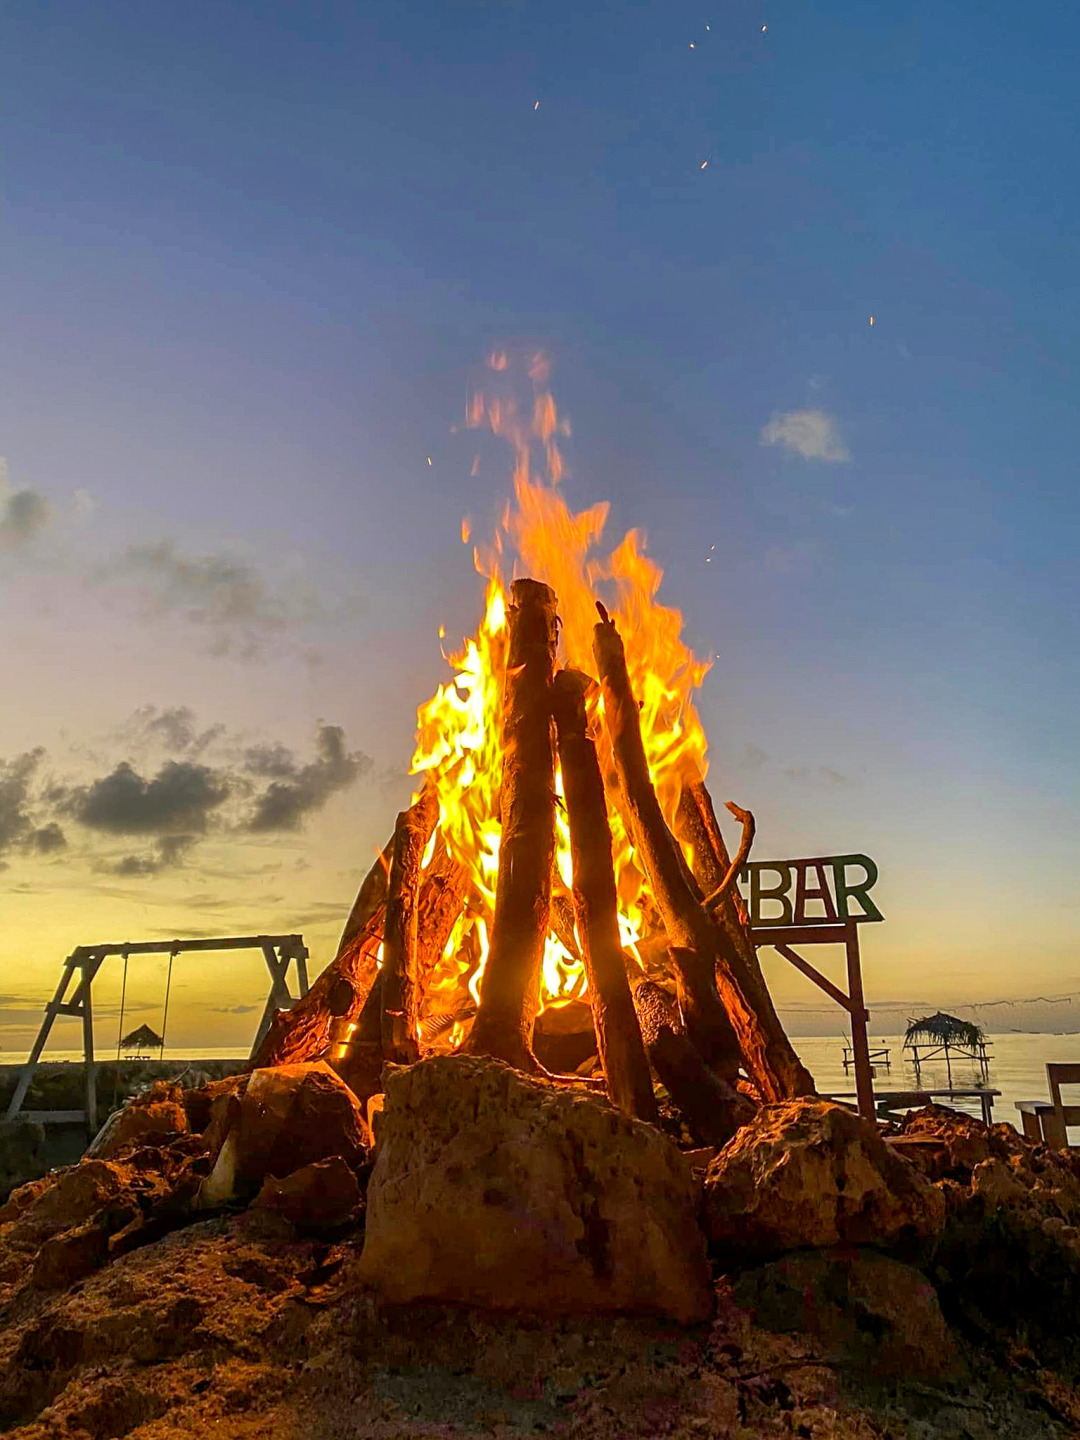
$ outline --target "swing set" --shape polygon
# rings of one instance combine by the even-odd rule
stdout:
[[[129,957],[138,955],[167,954],[169,958],[160,1038],[159,1055],[164,1055],[174,958],[185,952],[261,949],[270,977],[270,989],[251,1052],[258,1047],[277,1009],[288,1009],[308,992],[307,960],[309,953],[300,934],[251,936],[79,946],[66,958],[56,992],[45,1008],[44,1018],[4,1117],[9,1121],[20,1114],[44,1124],[67,1124],[84,1122],[92,1132],[98,1123],[97,1087],[92,1000],[92,984],[106,958],[120,956],[124,963],[117,1043],[117,1062],[122,1048]],[[81,1018],[85,1098],[84,1109],[23,1111],[23,1105],[53,1025],[58,1017]],[[289,988],[289,967],[295,963],[299,995],[294,997]]]

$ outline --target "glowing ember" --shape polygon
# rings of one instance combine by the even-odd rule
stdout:
[[[468,401],[467,426],[489,429],[509,442],[514,454],[514,500],[506,506],[489,547],[474,550],[476,567],[488,580],[483,618],[477,633],[450,660],[455,675],[420,709],[412,771],[434,786],[440,805],[438,832],[451,855],[468,866],[473,892],[428,987],[429,1012],[462,1016],[470,993],[475,1002],[488,951],[499,859],[499,788],[502,765],[501,709],[507,645],[507,598],[510,580],[521,574],[545,582],[556,591],[561,622],[559,664],[593,673],[592,632],[596,620],[595,599],[603,598],[624,636],[629,676],[641,706],[642,733],[654,788],[670,823],[684,783],[706,773],[706,738],[691,697],[707,671],[681,639],[681,614],[655,600],[663,573],[644,553],[642,536],[631,530],[606,558],[598,552],[609,508],[603,503],[576,514],[567,507],[559,487],[564,471],[559,442],[569,431],[548,388],[549,365],[541,354],[528,364],[530,391],[525,405],[514,392],[504,353],[489,357],[490,381]],[[648,928],[642,878],[621,815],[610,807],[621,938],[630,955]],[[585,993],[586,982],[570,919],[548,935],[543,963],[542,1006],[564,1003]],[[569,917],[572,876],[568,825],[561,804],[557,810],[556,910]],[[603,705],[598,690],[590,699],[590,718],[599,730]],[[461,1038],[460,1022],[444,1033],[449,1044]],[[461,538],[467,542],[472,530],[464,521]],[[562,797],[561,775],[556,775],[556,794]]]

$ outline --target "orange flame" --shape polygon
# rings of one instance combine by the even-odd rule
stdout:
[[[429,997],[438,1008],[454,1014],[467,989],[476,1000],[488,948],[499,856],[498,792],[501,775],[501,706],[507,647],[507,590],[502,573],[509,557],[513,572],[547,582],[556,592],[561,623],[559,663],[593,674],[592,638],[598,595],[603,595],[623,637],[630,679],[641,708],[642,734],[653,783],[667,819],[672,821],[684,781],[706,773],[706,738],[692,698],[708,669],[681,639],[682,615],[656,600],[663,573],[645,554],[643,537],[631,530],[606,558],[597,553],[610,508],[603,502],[577,514],[568,509],[559,487],[565,471],[559,440],[570,434],[548,387],[550,367],[542,353],[529,358],[530,404],[522,407],[513,389],[507,355],[495,351],[487,363],[493,373],[485,391],[473,391],[467,405],[466,426],[486,427],[509,442],[514,452],[514,500],[507,505],[488,547],[474,550],[475,566],[488,579],[484,616],[476,635],[449,659],[456,673],[418,712],[417,742],[411,770],[434,786],[440,802],[439,829],[450,853],[469,867],[474,897],[455,929],[429,986]],[[610,813],[623,945],[633,954],[646,929],[646,897],[630,839],[617,807]],[[583,965],[554,933],[548,935],[543,965],[542,1008],[583,995],[586,987]],[[557,807],[557,879],[569,892],[572,880],[568,825],[562,804]],[[590,702],[594,727],[599,731],[603,704],[597,689]],[[450,1033],[451,1042],[461,1037],[460,1023]],[[561,774],[556,776],[556,793],[562,795]]]

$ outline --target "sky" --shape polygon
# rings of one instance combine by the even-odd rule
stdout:
[[[1077,931],[1078,531],[1079,192],[1074,182],[1080,13],[1071,5],[761,0],[570,5],[463,0],[408,4],[70,3],[7,7],[0,46],[3,219],[0,237],[0,909],[0,1051],[25,1051],[65,956],[76,943],[302,930],[317,969],[330,958],[359,880],[408,795],[415,710],[449,674],[438,641],[474,631],[483,595],[459,522],[489,527],[509,489],[510,455],[461,432],[465,397],[491,347],[550,355],[559,409],[571,422],[564,493],[575,508],[610,501],[609,535],[640,527],[697,653],[716,657],[700,695],[715,794],[755,810],[758,858],[865,852],[877,861],[883,923],[862,930],[868,1001],[933,1004],[1080,992]],[[266,992],[261,958],[184,956],[174,978],[168,1026],[175,1044],[246,1047]],[[163,1005],[165,960],[144,960],[128,981],[127,1016],[153,1024]],[[777,962],[767,970],[781,1009],[822,1003],[803,979]],[[95,991],[103,1039],[115,1023],[120,965],[111,961]]]

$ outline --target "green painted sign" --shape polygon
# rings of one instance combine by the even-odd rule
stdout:
[[[748,907],[751,926],[836,924],[850,919],[858,922],[881,921],[884,917],[868,894],[878,879],[878,870],[874,861],[862,854],[775,861],[750,861],[740,871],[738,880]]]

